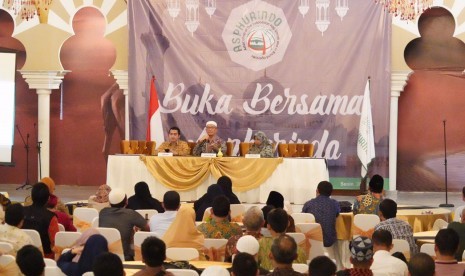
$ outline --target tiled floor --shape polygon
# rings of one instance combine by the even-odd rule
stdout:
[[[397,201],[399,205],[405,205],[428,206],[432,208],[438,207],[440,203],[445,203],[445,194],[441,192],[406,192],[392,191],[394,192],[387,191],[386,196]],[[61,185],[56,187],[56,191],[55,194],[59,196],[65,203],[70,201],[85,200],[96,191],[97,187],[91,186],[69,186]],[[21,185],[0,184],[0,192],[7,192],[13,201],[23,201],[26,196],[30,194],[30,189],[23,189],[15,190]],[[454,209],[458,206],[465,204],[462,200],[462,193],[454,192],[448,194],[448,202],[454,204],[455,208],[450,209]],[[343,201],[344,200],[352,202],[355,198],[352,196],[333,196],[333,198],[339,201]],[[293,205],[294,211],[300,211],[303,205]]]

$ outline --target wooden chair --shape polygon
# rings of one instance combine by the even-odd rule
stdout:
[[[281,157],[313,157],[314,150],[314,146],[313,144],[293,143],[285,144],[287,143],[280,143],[278,146],[278,155]]]
[[[252,142],[240,142],[239,147],[239,155],[243,157],[244,156],[248,153],[253,144]]]
[[[156,151],[156,142],[154,141],[147,141],[146,145],[146,149],[145,154],[148,155],[155,155]]]
[[[230,141],[226,142],[226,147],[227,149],[225,155],[230,157],[233,156],[233,152],[235,145],[234,141]]]
[[[188,142],[190,141],[187,142],[189,147],[190,147],[190,154],[192,157],[193,153],[193,150],[195,146],[197,143],[195,142]]]

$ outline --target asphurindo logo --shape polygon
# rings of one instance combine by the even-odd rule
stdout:
[[[223,39],[228,49],[231,59],[235,62],[256,71],[263,69],[282,60],[292,35],[282,9],[265,2],[258,0],[253,0],[232,10],[224,29],[223,34]]]

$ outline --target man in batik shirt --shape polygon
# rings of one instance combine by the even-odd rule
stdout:
[[[213,238],[217,239],[220,238],[229,239],[230,237],[242,234],[242,229],[238,224],[233,222],[229,222],[228,218],[230,214],[230,204],[228,198],[223,195],[215,198],[212,204],[211,213],[212,216],[210,220],[204,223],[200,224],[197,228],[200,232],[204,234],[205,238]]]
[[[354,215],[357,214],[373,214],[377,215],[379,210],[379,205],[383,198],[383,191],[384,179],[379,175],[375,175],[370,179],[369,186],[369,190],[368,194],[358,196],[355,201],[353,205],[353,211]]]
[[[222,139],[217,136],[217,123],[213,121],[208,121],[206,124],[206,132],[207,134],[200,138],[195,146],[193,150],[193,155],[199,156],[203,153],[218,153],[220,148],[224,155],[226,152],[226,143]]]

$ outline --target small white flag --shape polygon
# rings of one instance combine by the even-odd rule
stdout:
[[[361,176],[364,177],[367,173],[368,165],[372,160],[375,156],[375,150],[372,115],[371,110],[370,94],[369,79],[366,84],[363,101],[359,129],[357,144],[357,154],[360,160],[362,165],[361,170]]]

